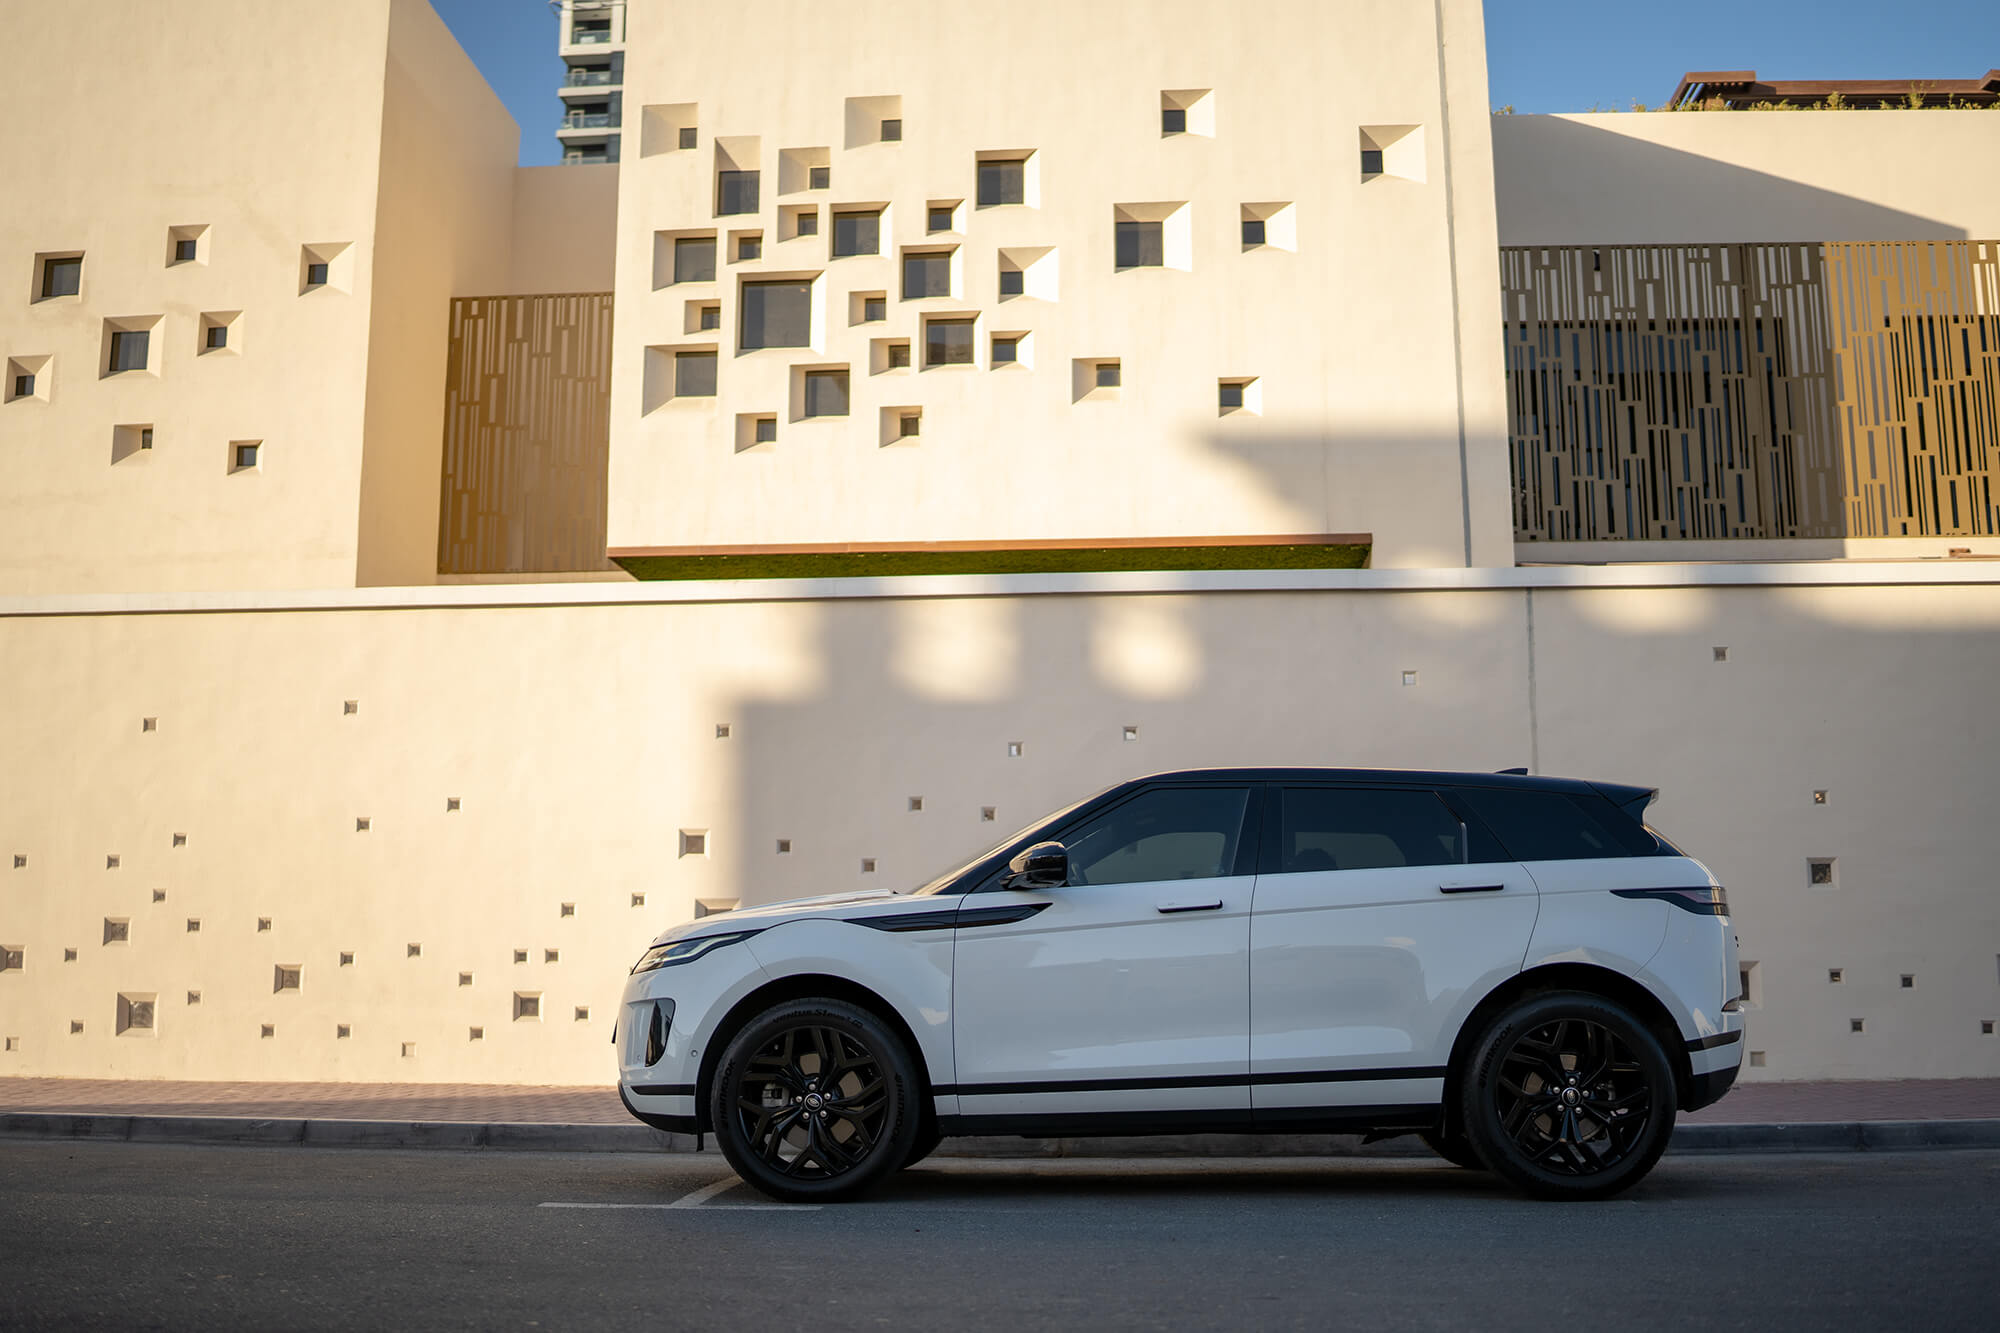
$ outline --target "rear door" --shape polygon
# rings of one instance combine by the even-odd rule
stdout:
[[[1300,783],[1280,786],[1269,804],[1251,923],[1251,1065],[1253,1106],[1260,1123],[1336,1119],[1345,1111],[1365,1122],[1369,1109],[1426,1106],[1441,1100],[1444,1068],[1464,1010],[1491,986],[1519,970],[1537,915],[1537,890],[1532,878],[1479,831],[1473,834],[1437,792],[1422,788]]]

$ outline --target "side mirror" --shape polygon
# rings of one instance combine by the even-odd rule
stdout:
[[[1001,888],[1012,890],[1043,890],[1061,887],[1068,883],[1069,866],[1066,848],[1061,842],[1049,841],[1033,845],[1009,860],[1009,872],[1001,881]]]

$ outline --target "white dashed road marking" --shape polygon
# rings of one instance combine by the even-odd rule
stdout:
[[[581,1202],[544,1202],[537,1206],[544,1208],[606,1210],[674,1210],[702,1208],[712,1200],[743,1183],[739,1178],[731,1176],[702,1187],[668,1203],[603,1203]],[[772,1203],[711,1204],[711,1210],[744,1211],[817,1211],[821,1206]]]

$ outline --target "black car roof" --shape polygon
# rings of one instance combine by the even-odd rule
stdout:
[[[1609,789],[1646,790],[1621,784],[1594,783],[1579,779],[1490,772],[1395,769],[1272,767],[1268,768],[1226,768],[1170,770],[1139,777],[1122,784],[1116,790],[1153,782],[1221,781],[1242,782],[1329,781],[1422,786],[1470,786],[1503,787],[1553,791],[1575,794],[1601,793]]]

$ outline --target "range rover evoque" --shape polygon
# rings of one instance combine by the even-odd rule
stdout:
[[[1491,1170],[1528,1194],[1555,1199],[1604,1198],[1639,1181],[1665,1149],[1677,1114],[1718,1100],[1738,1075],[1742,1032],[1735,941],[1722,885],[1643,821],[1653,789],[1524,775],[1325,769],[1233,769],[1172,772],[1125,782],[1057,812],[911,893],[844,894],[779,903],[701,919],[657,937],[629,976],[616,1029],[622,1099],[635,1117],[660,1129],[713,1133],[732,1168],[767,1195],[796,1202],[849,1198],[960,1134],[1115,1135],[1208,1132],[1414,1132],[1453,1164]]]

